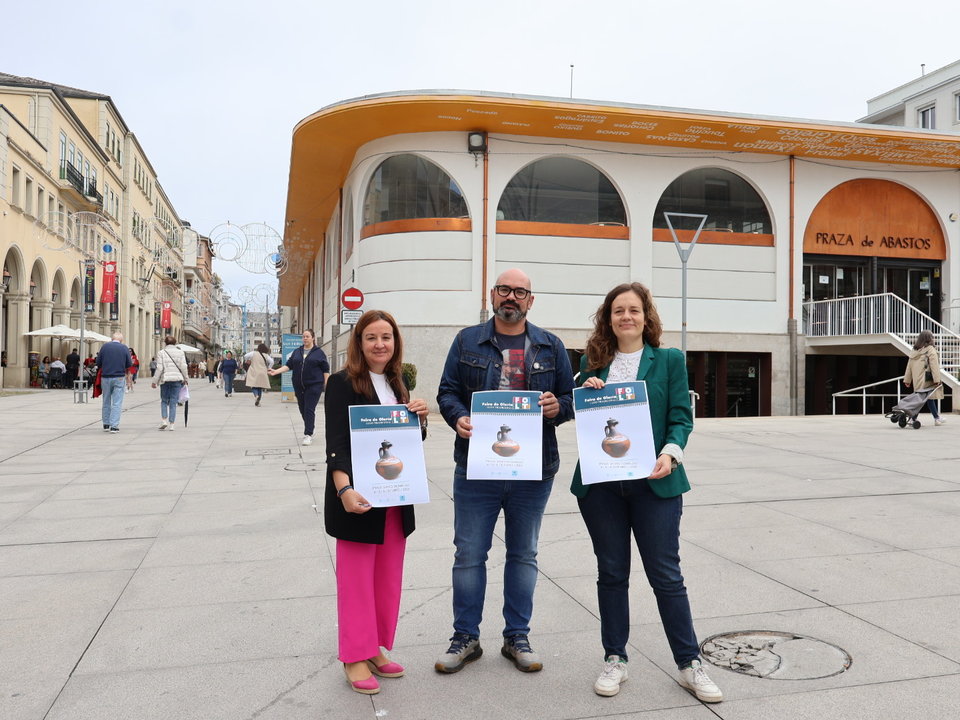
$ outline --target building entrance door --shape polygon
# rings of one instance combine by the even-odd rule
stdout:
[[[909,268],[899,267],[885,267],[883,271],[883,292],[890,292],[902,298],[910,304],[939,322],[940,318],[940,280],[938,267]]]

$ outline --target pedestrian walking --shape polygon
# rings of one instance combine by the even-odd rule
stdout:
[[[125,392],[126,374],[132,362],[129,348],[123,343],[123,334],[115,331],[112,335],[111,341],[104,344],[97,355],[96,362],[101,374],[102,404],[102,418],[103,430],[118,434]]]
[[[933,387],[937,387],[929,396],[926,404],[929,411],[933,417],[935,425],[943,425],[946,421],[940,414],[937,400],[944,398],[944,391],[942,385],[941,367],[933,333],[929,330],[922,330],[919,334],[909,355],[909,359],[904,373],[903,382],[906,387],[918,391]]]
[[[629,583],[631,567],[631,533],[637,545],[646,577],[655,595],[663,628],[680,675],[679,683],[703,702],[721,702],[724,695],[704,671],[680,565],[679,546],[682,494],[691,489],[683,465],[683,450],[693,426],[685,360],[680,350],[661,348],[662,324],[650,291],[641,283],[624,283],[610,290],[594,317],[595,326],[580,364],[582,386],[599,390],[608,382],[646,381],[657,462],[649,478],[582,485],[579,462],[571,486],[592,541],[598,567],[597,587],[605,663],[593,690],[601,696],[616,696],[627,677],[629,626]]]
[[[437,398],[443,418],[456,433],[454,452],[454,542],[456,546],[452,576],[453,632],[449,647],[434,664],[437,672],[454,673],[482,655],[479,632],[487,581],[486,562],[498,516],[503,511],[505,523],[506,560],[504,565],[502,655],[512,661],[520,671],[530,672],[542,670],[542,662],[529,643],[534,591],[537,579],[537,546],[542,517],[559,464],[555,426],[573,418],[572,392],[573,378],[566,350],[558,337],[526,321],[527,314],[534,302],[529,276],[516,268],[502,273],[489,293],[494,317],[486,323],[459,331],[446,358]],[[543,417],[542,480],[534,481],[466,479],[468,448],[473,427],[470,421],[471,398],[474,391],[511,389],[539,391]]]
[[[315,428],[315,411],[330,372],[330,368],[326,355],[315,343],[315,335],[312,329],[306,329],[302,333],[303,344],[291,352],[285,364],[279,368],[268,371],[271,376],[291,370],[294,390],[300,413],[304,423],[304,433],[302,442],[303,446],[311,445]]]
[[[268,372],[272,369],[274,362],[273,358],[270,354],[269,349],[264,343],[259,343],[257,349],[246,354],[243,358],[246,371],[245,385],[250,388],[255,398],[255,406],[260,406],[263,393],[269,389],[270,383]]]
[[[238,367],[238,363],[233,357],[232,352],[227,351],[224,358],[221,362],[219,368],[219,376],[222,380],[225,397],[231,397],[233,392],[233,383]]]
[[[176,340],[172,335],[167,335],[164,340],[165,346],[157,355],[157,366],[152,379],[152,388],[160,387],[160,399],[161,421],[158,430],[174,431],[177,409],[181,388],[188,384],[188,369],[185,354],[176,344]]]
[[[324,409],[325,419],[327,467],[324,503],[325,532],[336,539],[338,655],[351,688],[358,693],[375,694],[381,691],[375,675],[388,678],[401,677],[405,672],[404,667],[388,658],[383,652],[393,648],[400,607],[403,565],[406,539],[416,526],[413,505],[373,508],[366,498],[354,488],[348,411],[350,406],[403,404],[420,418],[422,438],[426,432],[427,405],[423,399],[411,399],[402,379],[402,340],[396,322],[389,313],[374,310],[364,313],[355,325],[349,341],[347,367],[331,377]],[[307,349],[307,356],[319,357],[319,348]],[[307,358],[297,365],[302,370]]]

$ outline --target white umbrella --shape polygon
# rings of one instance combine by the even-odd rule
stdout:
[[[204,350],[195,347],[190,345],[181,343],[175,346],[180,349],[186,354],[204,354]]]
[[[32,331],[24,334],[31,336],[45,337],[79,339],[79,331],[62,324],[52,326]]]
[[[112,338],[88,329],[84,329],[84,342],[109,342]],[[76,332],[76,337],[79,338],[80,334],[78,329]]]

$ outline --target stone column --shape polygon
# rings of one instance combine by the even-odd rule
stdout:
[[[53,302],[45,300],[33,300],[30,305],[30,313],[32,320],[32,325],[33,329],[39,329],[48,327],[52,325],[52,314]],[[29,350],[35,350],[40,353],[41,360],[44,355],[51,355],[57,339],[42,337],[32,337],[28,340]]]
[[[28,316],[30,307],[30,296],[25,293],[14,293],[6,295],[8,306],[6,334],[7,366],[4,379],[5,387],[26,387],[28,383],[27,353],[28,349],[27,338],[24,334],[29,330]]]

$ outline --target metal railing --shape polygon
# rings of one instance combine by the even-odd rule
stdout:
[[[832,394],[832,412],[836,416],[836,403],[838,397],[861,398],[861,414],[866,415],[867,398],[896,398],[896,403],[892,404],[897,404],[903,396],[911,393],[903,393],[901,384],[902,376],[896,376],[896,377],[883,380],[842,391],[836,392]],[[876,393],[867,391],[889,383],[894,383],[896,388],[896,392]],[[881,412],[885,413],[889,409],[882,403]]]
[[[68,160],[61,161],[60,172],[60,179],[67,180],[80,194],[85,194],[85,183],[81,172],[72,164]]]
[[[809,337],[830,337],[887,334],[896,337],[905,347],[900,348],[906,352],[911,348],[921,330],[929,330],[933,333],[940,358],[941,370],[950,376],[947,380],[954,387],[960,387],[960,336],[892,293],[870,295],[803,303],[803,325],[805,334]]]

